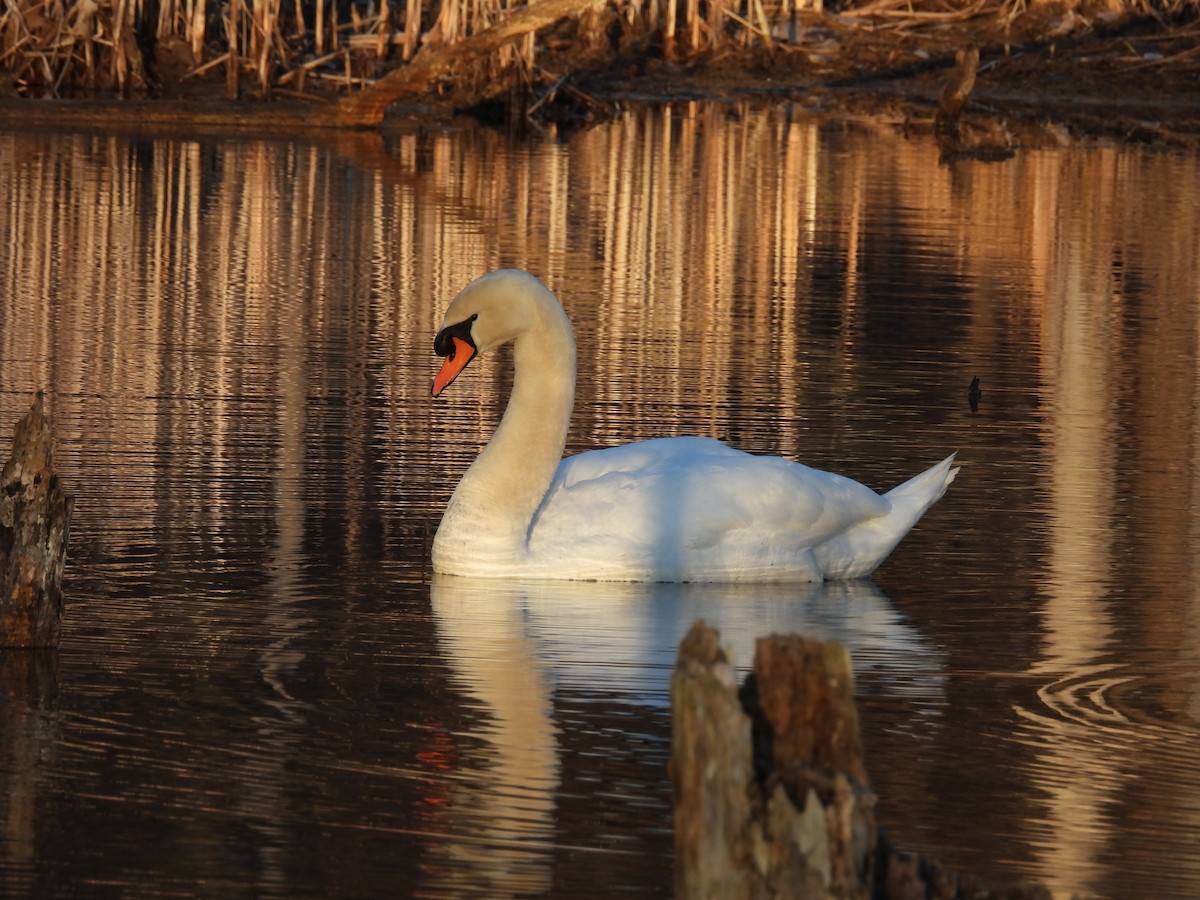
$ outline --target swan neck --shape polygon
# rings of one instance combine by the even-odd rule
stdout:
[[[564,451],[574,399],[575,363],[573,342],[568,352],[549,353],[547,347],[518,340],[514,345],[514,382],[508,404],[496,431],[484,452],[496,458],[493,464],[498,468],[505,467],[513,485],[526,487],[532,505],[530,516],[545,493]]]
[[[491,440],[466,472],[453,495],[434,540],[434,567],[438,571],[460,574],[495,574],[506,567],[519,565],[526,553],[530,523],[554,476],[564,450],[574,398],[575,374],[575,344],[564,313],[557,320],[543,321],[520,335],[513,343],[514,381],[507,408]]]

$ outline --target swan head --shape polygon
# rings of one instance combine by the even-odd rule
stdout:
[[[457,378],[475,356],[512,341],[535,324],[543,309],[552,308],[565,317],[557,298],[534,276],[522,270],[504,269],[488,273],[472,281],[452,300],[434,342],[434,352],[445,360],[433,383],[432,394],[436,398]]]

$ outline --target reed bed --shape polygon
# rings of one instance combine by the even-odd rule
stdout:
[[[443,48],[484,32],[513,10],[528,5],[524,0],[0,0],[0,93],[56,97],[92,92],[134,93],[224,74],[225,94],[231,98],[255,93],[351,91],[414,59],[422,48]],[[579,25],[571,39],[583,46],[601,46],[618,28],[623,42],[658,36],[665,57],[684,60],[734,47],[774,48],[787,29],[778,26],[801,15],[827,13],[825,0],[610,0],[603,10],[587,12],[588,0],[581,0]],[[964,23],[981,16],[1008,23],[1035,7],[1043,12],[1051,5],[1041,0],[849,0],[838,5],[839,21],[870,30]],[[1197,13],[1200,0],[1097,0],[1101,13],[1142,15],[1163,20]],[[537,42],[532,33],[501,48],[485,76],[516,66],[526,73],[533,72]],[[1082,7],[1082,0],[1065,0],[1054,5],[1066,11]]]

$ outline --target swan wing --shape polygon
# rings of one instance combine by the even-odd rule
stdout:
[[[811,566],[811,548],[856,524],[888,513],[890,502],[854,480],[780,458],[750,455],[708,438],[667,438],[583,453],[563,460],[530,529],[529,548],[532,555],[583,571],[590,562],[606,568],[595,577],[652,577],[667,580],[736,575],[759,577],[772,571]]]

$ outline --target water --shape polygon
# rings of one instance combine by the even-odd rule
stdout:
[[[0,134],[0,423],[16,423],[36,389],[46,389],[64,482],[76,495],[61,651],[0,656],[0,894],[18,896],[663,896],[671,893],[668,678],[679,638],[698,616],[716,624],[745,665],[755,637],[779,630],[841,639],[851,648],[878,818],[896,842],[995,879],[1038,879],[1062,895],[1189,897],[1200,894],[1200,671],[1198,343],[1200,159],[1112,145],[1024,153],[1005,163],[938,166],[935,144],[877,122],[816,120],[793,110],[684,104],[638,111],[582,135],[524,143],[471,127],[323,143],[59,134]],[[445,499],[497,420],[511,378],[504,359],[481,360],[434,403],[432,338],[450,296],[474,275],[503,264],[532,268],[564,297],[580,342],[579,398],[568,451],[681,432],[721,437],[746,450],[790,455],[885,489],[957,448],[963,474],[869,584],[777,587],[492,584],[430,578],[427,550]],[[976,374],[985,393],[973,412],[966,389]]]

